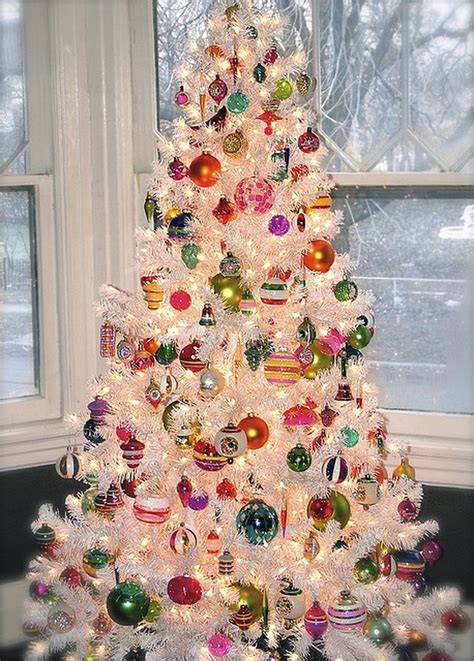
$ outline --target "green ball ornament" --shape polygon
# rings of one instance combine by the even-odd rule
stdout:
[[[392,627],[389,621],[383,616],[379,614],[369,615],[363,627],[363,632],[365,636],[377,644],[382,644],[388,641],[392,635]]]
[[[175,342],[166,342],[161,344],[155,353],[155,361],[164,366],[169,366],[178,356]]]
[[[341,428],[339,432],[339,436],[343,443],[345,447],[351,448],[355,446],[359,441],[359,435],[358,431],[353,428],[349,426],[344,426],[346,427]]]
[[[149,607],[144,619],[150,623],[157,621],[160,617],[163,609],[161,602],[157,600],[151,600]]]
[[[358,292],[357,286],[354,281],[344,278],[343,280],[339,281],[336,285],[334,289],[334,294],[337,300],[341,302],[353,301],[357,298]]]
[[[315,379],[318,372],[330,368],[333,363],[333,357],[322,352],[320,348],[319,340],[315,340],[308,347],[313,356],[312,362],[304,368],[303,375],[306,379],[313,380]]]
[[[186,266],[190,269],[195,269],[199,261],[199,246],[194,243],[188,243],[181,247],[181,257]]]
[[[227,107],[230,112],[234,114],[239,114],[244,112],[248,109],[249,105],[249,100],[247,96],[239,90],[230,95],[227,102]]]
[[[349,335],[347,338],[347,343],[352,347],[356,349],[361,349],[367,346],[371,340],[372,334],[368,326],[366,325],[358,325]]]
[[[211,280],[211,287],[215,293],[221,297],[226,305],[226,308],[231,312],[239,312],[239,305],[244,293],[244,288],[240,277],[225,276],[220,273],[214,276]]]
[[[108,595],[106,604],[109,616],[117,623],[124,626],[133,626],[137,624],[145,618],[148,612],[150,605],[150,598],[144,590],[137,584],[131,581],[124,581],[116,585]]]
[[[364,557],[357,561],[354,567],[354,572],[358,581],[364,584],[368,584],[372,583],[378,579],[379,573],[379,567],[376,561],[369,557]]]
[[[236,523],[238,531],[244,534],[246,538],[251,544],[260,545],[270,542],[278,533],[278,519],[277,514],[274,508],[266,504],[263,500],[257,499],[250,501],[241,508],[237,516]]]
[[[306,448],[301,445],[297,445],[288,452],[287,457],[287,464],[290,469],[295,472],[304,472],[311,466],[312,460],[310,452]]]
[[[291,95],[293,91],[292,83],[288,80],[283,78],[276,81],[275,85],[275,89],[272,94],[273,97],[278,99],[281,101],[288,99]]]

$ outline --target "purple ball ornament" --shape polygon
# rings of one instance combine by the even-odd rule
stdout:
[[[442,547],[436,539],[430,539],[424,543],[421,549],[421,552],[424,558],[428,565],[433,565],[437,563],[442,557],[444,552]]]
[[[192,510],[196,511],[200,511],[205,509],[208,505],[209,501],[209,496],[207,492],[203,490],[199,490],[192,493],[189,499],[189,506]]]
[[[431,585],[431,580],[424,574],[420,574],[413,582],[413,586],[417,595],[420,596],[426,593],[430,589]]]
[[[29,587],[29,593],[32,599],[36,600],[40,600],[45,598],[50,588],[47,584],[41,581],[34,580]]]
[[[289,230],[290,226],[289,220],[285,216],[280,214],[275,214],[270,220],[268,224],[268,228],[271,233],[276,236],[282,236],[286,234]]]
[[[219,658],[227,656],[232,647],[232,642],[225,634],[221,633],[215,633],[211,635],[207,642],[208,649],[212,656]]]

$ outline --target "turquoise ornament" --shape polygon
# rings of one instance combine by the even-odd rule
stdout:
[[[355,446],[359,441],[359,433],[354,428],[347,426],[340,429],[339,436],[343,443],[346,447],[351,448]]]
[[[248,109],[249,105],[249,100],[247,96],[239,90],[230,95],[227,102],[227,106],[228,110],[234,114],[239,114],[244,112]]]
[[[236,524],[238,532],[244,534],[246,538],[251,544],[258,545],[262,545],[268,543],[277,535],[279,526],[277,514],[274,508],[266,504],[263,500],[256,499],[251,501],[242,507],[237,515]]]

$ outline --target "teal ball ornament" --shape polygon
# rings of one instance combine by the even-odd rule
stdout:
[[[372,334],[369,327],[361,324],[355,327],[355,329],[351,332],[347,338],[347,343],[352,347],[356,349],[361,349],[367,346],[372,338]]]
[[[148,612],[150,604],[150,598],[146,592],[136,583],[131,581],[124,581],[115,585],[108,595],[106,604],[108,613],[112,620],[123,626],[134,626],[144,619]]]
[[[311,466],[312,460],[310,452],[306,448],[300,444],[298,444],[290,450],[287,455],[287,464],[290,469],[295,472],[303,472],[307,470]]]
[[[351,448],[355,446],[359,441],[359,434],[357,430],[349,426],[346,426],[340,429],[339,436],[343,443],[345,447]]]
[[[241,508],[237,516],[236,523],[238,532],[244,534],[246,538],[251,544],[258,545],[262,545],[268,543],[277,535],[279,526],[277,513],[274,508],[266,504],[263,500],[256,499],[252,500]]]
[[[234,114],[240,114],[244,112],[248,109],[249,105],[249,100],[247,96],[239,90],[230,95],[227,102],[227,107],[230,112]]]

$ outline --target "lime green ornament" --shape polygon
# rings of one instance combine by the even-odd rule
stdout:
[[[357,579],[360,583],[367,584],[374,583],[372,582],[376,581],[379,575],[379,567],[376,561],[369,557],[364,557],[357,561],[354,567],[354,571]]]
[[[355,446],[359,441],[359,433],[353,428],[349,426],[344,426],[346,427],[341,428],[339,434],[341,440],[346,447],[351,448]]]
[[[275,85],[275,89],[272,94],[273,97],[278,99],[281,101],[288,99],[291,95],[293,91],[292,83],[288,80],[283,78],[276,81]]]
[[[227,106],[228,110],[234,114],[239,114],[244,112],[248,109],[249,105],[249,100],[247,96],[239,90],[230,95],[227,102]]]
[[[243,285],[240,277],[233,277],[225,276],[218,272],[211,280],[211,287],[213,291],[221,297],[226,305],[227,310],[231,312],[235,312],[239,311],[239,307],[244,291]]]
[[[158,620],[161,615],[163,608],[161,602],[157,600],[151,600],[148,610],[144,619],[148,622],[154,622]]]
[[[260,63],[258,63],[254,68],[253,72],[253,76],[256,82],[261,83],[265,81],[267,77],[266,69],[264,65]]]
[[[341,302],[352,301],[356,299],[358,294],[358,290],[357,286],[354,281],[347,278],[342,279],[344,280],[339,281],[336,285],[334,289],[334,294],[337,300]]]
[[[371,340],[372,336],[371,332],[368,326],[364,325],[359,325],[351,332],[347,338],[347,343],[352,347],[356,349],[361,349],[367,346]]]
[[[190,269],[194,269],[197,265],[199,261],[199,247],[194,243],[186,243],[181,249],[181,257],[186,266]]]
[[[300,444],[298,444],[290,450],[287,455],[287,464],[290,469],[295,472],[303,472],[307,470],[311,465],[312,461],[310,452],[306,448]]]

